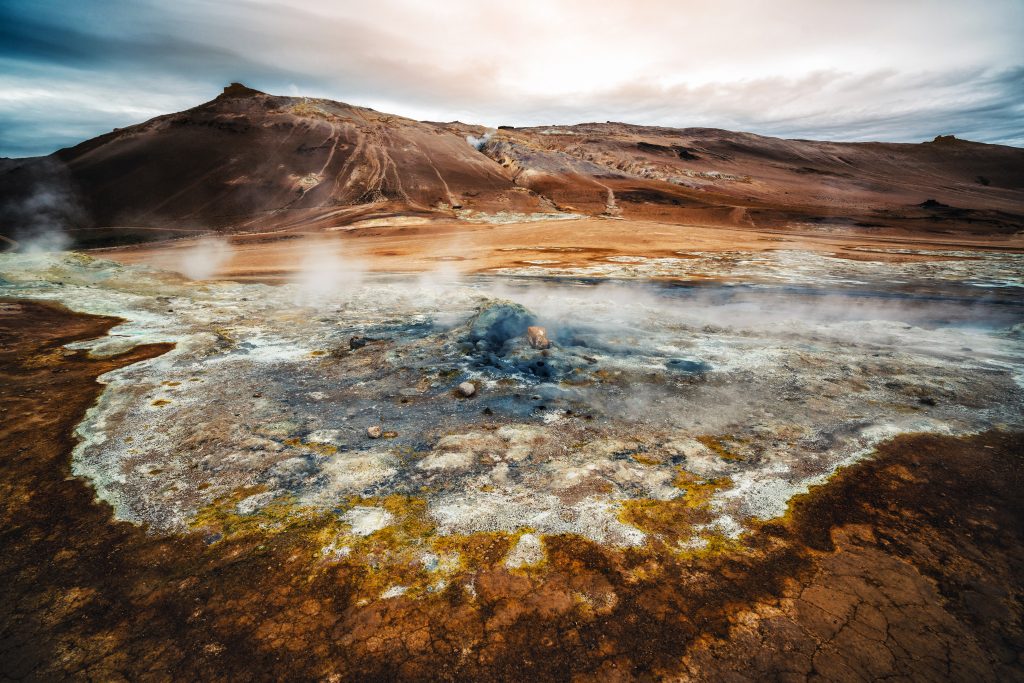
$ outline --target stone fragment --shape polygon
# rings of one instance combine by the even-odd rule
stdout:
[[[527,329],[527,338],[531,347],[535,349],[547,349],[550,345],[550,341],[547,337],[545,328],[538,326],[529,326]]]

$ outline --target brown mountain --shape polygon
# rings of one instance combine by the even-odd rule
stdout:
[[[141,240],[199,230],[230,232],[328,228],[375,218],[478,218],[483,214],[571,213],[694,224],[776,228],[799,224],[849,229],[1012,234],[1024,227],[1024,150],[942,137],[923,144],[837,143],[779,139],[714,129],[675,129],[612,123],[529,128],[503,127],[495,132],[467,124],[422,122],[322,99],[273,96],[232,83],[218,98],[189,110],[113,131],[47,157],[0,161],[0,234],[15,238],[60,225],[82,246]]]

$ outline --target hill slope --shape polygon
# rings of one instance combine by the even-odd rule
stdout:
[[[376,217],[471,218],[504,212],[515,214],[573,213],[712,225],[779,227],[800,223],[850,228],[1005,234],[1020,231],[1024,212],[1024,150],[943,138],[924,144],[838,143],[785,140],[712,129],[668,129],[613,123],[495,130],[465,124],[420,122],[327,100],[273,96],[232,83],[218,98],[189,110],[114,131],[43,158],[4,160],[0,164],[0,234],[17,239],[58,226],[70,232],[81,246],[173,235],[192,230],[245,231],[328,228]]]

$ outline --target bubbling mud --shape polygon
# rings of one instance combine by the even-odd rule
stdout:
[[[308,303],[288,286],[188,281],[175,275],[68,254],[0,256],[0,295],[58,301],[77,311],[125,318],[107,337],[73,345],[101,356],[152,342],[174,342],[172,352],[104,374],[105,391],[78,427],[73,473],[88,480],[119,517],[161,532],[183,532],[226,499],[243,518],[276,509],[334,511],[353,539],[380,533],[398,518],[378,502],[398,495],[420,501],[433,531],[442,536],[494,531],[521,534],[508,566],[528,566],[542,558],[539,536],[572,533],[615,547],[642,545],[655,530],[637,522],[637,513],[701,494],[713,515],[680,534],[680,553],[741,535],[751,519],[779,516],[791,498],[900,432],[959,434],[1024,427],[1024,303],[961,280],[961,261],[940,261],[923,277],[917,264],[886,264],[886,277],[857,264],[858,276],[812,285],[805,266],[785,282],[698,287],[481,277],[438,284],[424,278],[367,277]],[[1021,260],[973,261],[972,283],[1020,280]],[[534,349],[524,335],[528,325],[544,326],[552,345]],[[477,388],[470,398],[457,391],[465,381]],[[371,439],[366,428],[377,425],[383,437]],[[324,554],[347,552],[330,544]]]

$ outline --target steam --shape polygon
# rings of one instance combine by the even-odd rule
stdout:
[[[494,135],[494,131],[489,130],[479,137],[472,135],[467,135],[466,139],[469,145],[480,151],[481,151]]]
[[[64,251],[68,249],[72,242],[66,231],[66,223],[61,219],[65,205],[64,197],[45,191],[34,195],[25,202],[25,209],[33,212],[33,220],[25,230],[25,237],[19,235],[17,251],[30,254],[37,253]]]
[[[363,283],[366,267],[361,261],[344,254],[341,242],[336,239],[317,239],[303,242],[299,256],[299,268],[291,278],[296,292],[295,303],[299,305],[323,305],[332,303],[344,298]]]
[[[463,286],[463,274],[452,262],[442,262],[434,268],[418,274],[414,287],[418,295],[425,294],[430,294],[438,298],[456,294]]]
[[[29,191],[23,199],[11,201],[0,207],[0,226],[9,227],[18,251],[25,253],[36,253],[68,250],[73,241],[67,231],[85,222],[85,214],[64,174],[64,168],[51,160],[44,160],[23,168],[29,175]]]
[[[205,280],[214,277],[219,271],[222,266],[230,260],[232,253],[232,249],[229,243],[224,239],[210,237],[201,239],[191,246],[175,251],[168,255],[168,262],[163,266],[181,273],[194,280]]]
[[[603,283],[595,285],[536,284],[514,285],[498,281],[488,288],[489,295],[526,305],[555,338],[579,332],[647,339],[653,352],[660,342],[655,331],[674,328],[684,344],[690,334],[698,336],[712,329],[748,337],[766,334],[789,339],[809,334],[821,341],[890,346],[903,325],[923,333],[915,344],[915,351],[924,355],[948,356],[947,340],[937,334],[930,343],[928,331],[949,327],[1008,322],[1013,316],[1002,320],[988,307],[971,307],[955,302],[911,300],[898,295],[848,296],[839,291],[802,294],[790,291],[725,291],[682,288],[662,290],[638,284]]]

